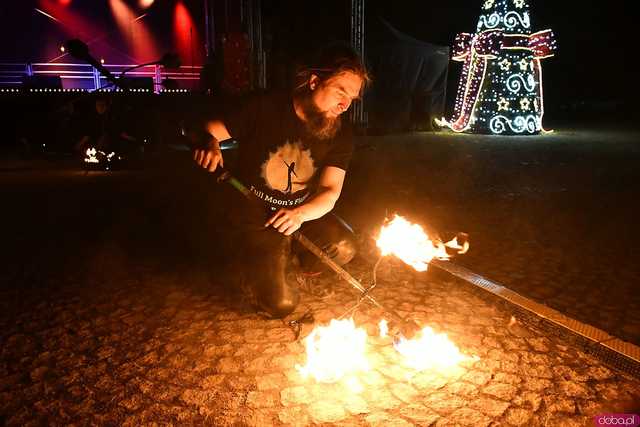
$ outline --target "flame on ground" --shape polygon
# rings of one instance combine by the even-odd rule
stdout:
[[[380,337],[383,338],[387,337],[388,333],[388,322],[384,319],[382,319],[379,323],[379,325]]]
[[[84,162],[96,164],[101,163],[101,159],[105,161],[106,163],[110,163],[116,155],[115,152],[111,152],[108,154],[93,147],[86,150],[85,155]],[[121,159],[118,155],[119,161]]]
[[[461,362],[469,360],[477,360],[477,356],[469,356],[462,354],[458,348],[448,337],[445,333],[436,333],[429,327],[425,327],[417,334],[415,339],[409,340],[402,338],[394,345],[396,349],[404,358],[405,363],[412,368],[418,370],[451,368],[457,365]]]
[[[367,334],[364,329],[356,328],[353,319],[337,320],[333,318],[328,326],[317,326],[305,340],[307,356],[307,363],[304,367],[295,366],[304,378],[310,375],[320,382],[337,382],[346,375],[368,370],[369,366],[365,354]]]
[[[87,163],[99,163],[99,161],[97,157],[97,150],[94,148],[88,148],[86,151],[86,156],[84,160]]]
[[[441,259],[449,259],[445,246],[442,242],[433,242],[425,232],[421,226],[411,223],[397,214],[392,220],[382,227],[376,243],[384,256],[392,254],[419,271],[426,271],[428,267],[428,263],[434,258]]]

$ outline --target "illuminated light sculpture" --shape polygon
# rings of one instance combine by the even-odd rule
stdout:
[[[514,135],[536,134],[543,130],[542,121],[544,112],[541,59],[553,56],[557,47],[555,37],[551,29],[532,33],[528,0],[482,0],[482,11],[475,34],[462,33],[457,36],[454,43],[452,59],[464,62],[452,118],[438,122],[456,132]]]

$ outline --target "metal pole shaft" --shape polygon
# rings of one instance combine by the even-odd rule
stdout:
[[[296,231],[292,236],[308,250],[315,255],[343,279],[359,291],[365,295],[363,296],[375,305],[402,322],[405,322],[404,318],[394,311],[388,309],[383,306],[369,294],[359,281],[331,259],[326,253],[300,232]]]

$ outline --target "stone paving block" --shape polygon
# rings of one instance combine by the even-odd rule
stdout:
[[[274,391],[249,391],[247,395],[246,403],[248,407],[253,408],[269,408],[277,406],[280,402],[280,398],[278,394]]]
[[[478,387],[475,385],[467,382],[461,381],[456,381],[448,384],[444,390],[446,393],[454,394],[469,400],[474,398],[478,395],[479,391]]]
[[[249,410],[240,414],[237,420],[231,425],[238,425],[254,427],[260,427],[267,426],[276,425],[277,421],[277,413],[274,409],[270,408],[261,408]]]
[[[297,355],[285,355],[281,356],[277,356],[273,357],[272,362],[273,365],[283,371],[289,369],[294,368],[296,364],[303,363],[302,357]]]
[[[582,383],[578,383],[570,381],[561,381],[556,385],[563,395],[571,398],[592,399],[595,394],[588,386]]]
[[[445,418],[442,418],[436,422],[436,426],[448,426],[457,425],[479,427],[484,427],[491,424],[491,418],[474,409],[468,408],[460,408]]]
[[[553,365],[552,369],[556,377],[565,378],[563,379],[578,382],[583,382],[588,381],[589,377],[586,375],[577,371],[570,366],[562,365]]]
[[[586,374],[591,378],[601,381],[611,378],[614,374],[610,369],[604,366],[589,366],[586,371]]]
[[[491,374],[486,372],[476,371],[474,370],[462,376],[461,379],[472,383],[481,386],[487,384],[491,379]]]
[[[264,357],[260,356],[245,361],[243,364],[244,371],[248,373],[259,373],[264,372],[270,369],[273,364],[273,357],[267,356]]]
[[[348,415],[343,406],[340,402],[329,400],[319,400],[310,403],[308,407],[310,418],[316,422],[323,423],[334,423],[339,421],[345,419]]]
[[[510,403],[495,399],[483,397],[475,399],[469,403],[469,407],[477,410],[495,419],[499,417],[504,414],[504,413],[510,405]]]
[[[566,427],[584,427],[585,423],[584,418],[575,416],[569,416],[556,414],[549,417],[545,419],[546,424],[551,426]]]
[[[522,378],[520,376],[507,373],[499,373],[501,372],[494,374],[493,381],[494,381],[498,383],[502,383],[509,384],[516,386],[522,382]]]
[[[228,388],[234,391],[240,391],[247,390],[256,389],[256,380],[252,377],[244,375],[229,375],[227,378],[226,384]]]
[[[490,395],[506,401],[512,400],[516,395],[518,389],[515,385],[500,383],[495,383],[493,382],[486,386],[482,389],[482,393]]]
[[[420,372],[414,375],[409,379],[409,383],[419,390],[423,391],[427,390],[428,391],[441,389],[446,386],[450,382],[454,380],[447,378],[432,372],[426,371],[424,372]]]
[[[307,388],[303,386],[296,386],[282,389],[280,393],[281,399],[281,403],[285,406],[292,406],[305,405],[310,403],[313,399],[313,397]]]
[[[345,394],[341,399],[345,409],[352,415],[365,414],[370,412],[369,406],[366,400],[360,396],[355,394]]]
[[[562,397],[547,395],[543,397],[543,401],[546,407],[550,413],[562,412],[568,414],[574,414],[576,410],[576,405],[574,400]]]
[[[401,415],[417,425],[422,426],[430,426],[434,424],[440,417],[438,414],[422,405],[418,404],[409,404],[411,405],[403,406],[399,411],[400,415]]]
[[[526,426],[531,425],[530,422],[534,413],[530,410],[519,408],[510,408],[507,412],[505,419],[509,424],[516,426]]]
[[[241,358],[233,357],[224,357],[219,359],[215,367],[216,371],[222,374],[231,374],[238,373],[242,371],[242,365],[243,361]]]
[[[374,370],[370,370],[363,373],[359,376],[362,380],[367,385],[375,388],[382,387],[387,383],[387,379],[378,372]]]
[[[376,412],[367,416],[365,420],[368,425],[381,427],[385,426],[394,427],[409,427],[413,425],[412,423],[401,418],[393,416],[385,412]]]
[[[412,403],[415,399],[418,393],[416,389],[405,383],[396,383],[390,385],[390,390],[393,395],[402,401],[406,403]]]
[[[279,373],[268,374],[260,375],[256,376],[257,389],[262,391],[267,390],[271,390],[275,389],[280,390],[284,388],[286,384],[286,379],[283,374]]]
[[[446,415],[462,407],[466,406],[467,402],[466,400],[458,396],[442,392],[439,392],[430,394],[424,398],[421,403],[422,403],[427,407],[440,414]]]
[[[285,407],[278,413],[278,417],[279,421],[288,425],[297,426],[305,426],[309,425],[309,417],[308,413],[305,408],[297,407]]]
[[[362,393],[362,397],[366,400],[372,409],[372,410],[377,409],[389,410],[400,406],[402,402],[395,397],[391,392],[383,388],[380,388],[372,390],[366,390]]]

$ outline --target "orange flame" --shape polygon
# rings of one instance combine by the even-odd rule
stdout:
[[[380,337],[383,338],[387,337],[389,329],[388,328],[388,322],[384,319],[382,319],[379,323],[379,327]]]
[[[365,371],[369,369],[369,364],[366,358],[365,353],[367,335],[364,329],[356,328],[353,319],[337,320],[333,318],[328,326],[317,326],[305,340],[307,356],[307,363],[303,367],[296,365],[298,370],[305,379],[310,375],[320,382],[337,382],[346,375],[352,374],[358,371]]]
[[[383,256],[392,254],[419,271],[426,271],[428,267],[428,263],[434,258],[441,259],[448,259],[449,256],[446,251],[445,245],[440,242],[434,243],[419,225],[411,223],[397,214],[389,223],[382,227],[378,238],[376,242],[381,251]]]
[[[444,333],[438,334],[428,327],[424,327],[417,335],[415,339],[409,340],[401,338],[399,342],[394,345],[396,349],[404,358],[405,363],[412,368],[421,371],[427,369],[441,369],[453,367],[464,361],[471,360],[477,360],[477,356],[469,356],[462,354],[456,345]]]

